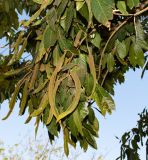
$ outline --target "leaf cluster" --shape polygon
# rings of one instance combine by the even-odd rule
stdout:
[[[140,119],[138,120],[137,125],[136,127],[131,129],[131,131],[124,133],[121,140],[121,153],[119,158],[116,159],[120,159],[122,160],[126,158],[129,160],[133,159],[136,160],[140,160],[140,156],[139,156],[138,152],[140,149],[140,143],[142,147],[144,144],[143,142],[144,138],[148,137],[148,113],[147,109],[144,109],[142,113],[139,114]]]
[[[11,34],[11,54],[7,63],[5,57],[0,66],[2,67],[0,76],[2,87],[5,82],[13,82],[13,85],[9,84],[0,91],[0,101],[10,98],[9,109],[9,113],[2,119],[7,119],[13,111],[16,101],[20,99],[19,112],[19,116],[28,111],[28,117],[25,123],[29,123],[32,118],[36,117],[35,129],[36,133],[40,122],[47,126],[50,141],[52,142],[62,128],[64,135],[64,149],[67,156],[69,152],[68,143],[75,147],[78,141],[85,152],[90,144],[93,148],[97,148],[95,137],[98,137],[99,123],[95,115],[92,104],[96,102],[98,111],[104,116],[108,113],[111,114],[115,107],[111,94],[114,95],[114,86],[117,82],[124,83],[124,73],[130,68],[134,69],[144,66],[145,60],[144,52],[148,50],[147,40],[142,26],[138,16],[142,14],[148,10],[146,2],[137,0],[129,1],[97,0],[74,0],[30,0],[24,9],[30,16],[29,20],[24,20],[20,22],[21,30],[16,31]],[[31,58],[26,61],[23,57],[26,52],[30,54]],[[11,87],[11,92],[6,88]],[[25,3],[23,1],[17,4]],[[0,4],[4,6],[4,2]]]

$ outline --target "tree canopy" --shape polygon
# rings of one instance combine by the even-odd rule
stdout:
[[[0,0],[0,38],[6,38],[7,43],[3,48],[9,45],[9,50],[7,55],[0,55],[0,103],[9,98],[9,109],[8,114],[2,119],[4,120],[8,118],[14,109],[16,101],[19,100],[19,115],[23,115],[27,111],[28,117],[25,123],[29,123],[32,118],[36,118],[35,130],[37,131],[40,122],[47,126],[50,141],[52,142],[62,128],[64,135],[64,149],[67,156],[69,152],[68,143],[75,147],[78,141],[85,152],[90,144],[94,149],[98,148],[94,137],[98,137],[99,123],[98,119],[95,115],[94,110],[98,110],[104,117],[108,112],[110,115],[115,108],[115,104],[112,95],[114,95],[114,84],[124,82],[124,74],[130,69],[142,68],[144,66],[146,59],[145,53],[148,49],[148,36],[147,19],[148,3],[144,0],[51,0]],[[20,21],[20,16],[26,14],[30,19]],[[93,106],[94,101],[99,108]],[[25,57],[26,54],[30,56]]]

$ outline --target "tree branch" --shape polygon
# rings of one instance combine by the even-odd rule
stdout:
[[[113,37],[120,29],[121,28],[126,24],[131,17],[128,18],[119,25],[113,32],[107,41],[104,48],[103,49],[102,53],[101,54],[100,62],[99,63],[99,67],[98,80],[100,79],[101,72],[101,68],[102,62],[104,55],[109,43]]]

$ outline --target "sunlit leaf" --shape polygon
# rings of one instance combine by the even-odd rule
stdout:
[[[109,72],[112,72],[114,68],[115,62],[115,60],[112,54],[113,53],[109,53],[107,56],[107,68]]]
[[[93,95],[93,97],[101,111],[102,114],[105,115],[106,115],[106,112],[110,113],[110,115],[115,108],[115,104],[114,101],[107,91],[102,87],[98,84],[97,83],[96,89]]]
[[[81,135],[83,136],[82,125],[79,113],[77,109],[76,109],[73,114],[73,118],[77,128]]]
[[[125,1],[118,1],[117,4],[118,9],[119,9],[122,14],[128,15],[128,13],[126,9],[126,5]]]
[[[100,44],[102,39],[101,38],[100,34],[96,32],[97,33],[93,33],[91,36],[91,40],[92,44],[93,44],[98,48],[100,49]],[[93,36],[94,36],[94,37],[93,38]]]
[[[127,0],[127,4],[131,10],[133,7],[137,7],[139,3],[139,0]]]
[[[128,53],[126,49],[128,49],[126,46],[125,42],[123,41],[121,42],[117,40],[116,42],[116,46],[117,52],[120,58],[123,59],[127,56],[127,52]]]
[[[112,9],[113,5],[113,0],[102,0],[104,1],[100,0],[92,0],[92,10],[93,14],[98,21],[104,25],[108,27],[109,23],[108,20],[111,20],[113,17]]]

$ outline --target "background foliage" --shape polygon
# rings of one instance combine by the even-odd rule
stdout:
[[[140,156],[139,156],[138,152],[140,149],[140,144],[141,146],[146,145],[148,145],[143,142],[148,136],[148,113],[147,109],[144,109],[142,113],[139,114],[140,119],[137,122],[137,126],[131,129],[131,131],[127,132],[124,133],[120,142],[121,142],[121,150],[120,157],[115,160],[122,159],[120,160],[127,158],[128,160],[132,160],[132,159],[136,160],[140,160]]]
[[[69,154],[68,143],[75,147],[78,141],[85,152],[90,144],[93,148],[97,148],[95,137],[98,137],[99,123],[94,111],[96,108],[104,117],[108,112],[110,115],[115,108],[115,105],[111,95],[114,95],[114,86],[117,82],[124,83],[124,74],[131,68],[135,70],[136,68],[143,67],[146,62],[146,56],[144,53],[148,50],[147,21],[147,17],[148,5],[147,1],[139,0],[126,0],[124,1],[112,0],[27,0],[17,1],[19,0],[0,0],[0,38],[5,37],[8,42],[9,48],[9,52],[8,56],[0,55],[0,103],[9,98],[9,112],[3,119],[7,119],[13,111],[16,101],[20,100],[20,106],[19,116],[28,111],[28,117],[25,123],[29,123],[32,118],[36,116],[36,134],[40,122],[47,126],[50,141],[52,142],[62,128],[64,135],[64,149],[67,156]],[[30,17],[28,20],[19,21],[18,15],[25,13]],[[29,59],[24,58],[27,52],[30,56]],[[95,101],[98,108],[92,107]]]

